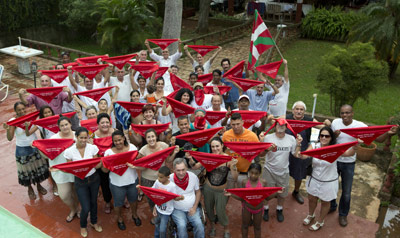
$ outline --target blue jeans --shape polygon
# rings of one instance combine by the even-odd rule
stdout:
[[[170,215],[164,215],[160,213],[157,210],[157,216],[155,222],[155,230],[154,237],[157,238],[165,238],[166,236],[168,221],[170,217]]]
[[[185,212],[177,209],[175,209],[171,215],[173,220],[177,226],[178,230],[178,237],[181,238],[187,238],[188,236],[187,229],[187,225],[188,221],[191,223],[194,229],[194,237],[197,238],[203,238],[205,237],[204,226],[201,220],[201,216],[200,215],[201,209],[198,207],[195,214],[193,216],[189,216],[189,212]]]
[[[80,215],[80,228],[87,228],[87,217],[90,210],[90,221],[93,225],[97,223],[97,199],[100,183],[100,179],[99,174],[95,173],[90,176],[83,179],[83,180],[75,176],[75,187],[78,198],[82,208]]]
[[[347,216],[349,212],[350,208],[352,185],[354,175],[355,163],[349,163],[337,162],[337,167],[338,173],[341,178],[342,192],[339,204],[339,216]],[[332,210],[337,208],[337,204],[336,199],[331,201],[331,208]]]

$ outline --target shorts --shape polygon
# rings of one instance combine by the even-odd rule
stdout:
[[[289,185],[289,173],[286,173],[282,175],[277,175],[273,173],[272,173],[266,168],[264,168],[262,174],[262,178],[266,180],[268,188],[269,187],[284,187],[285,189],[282,193],[278,193],[277,195],[282,198],[286,197],[288,195]]]
[[[126,197],[130,204],[138,200],[138,191],[136,187],[138,184],[138,180],[137,178],[134,184],[133,184],[122,186],[117,186],[110,183],[110,188],[113,198],[114,203],[114,207],[121,207],[123,206],[125,201],[125,197]]]

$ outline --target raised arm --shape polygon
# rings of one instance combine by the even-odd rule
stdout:
[[[74,80],[72,72],[72,66],[68,66],[67,68],[68,72],[68,77],[72,86],[73,86],[76,91],[78,90],[78,85],[76,81]]]
[[[151,54],[153,53],[153,51],[150,47],[149,42],[146,38],[145,42],[144,42],[147,49],[150,55]]]
[[[283,59],[283,62],[285,67],[284,74],[285,82],[288,83],[289,81],[289,75],[288,71],[287,60],[285,59]]]
[[[3,127],[7,132],[7,140],[10,141],[13,139],[15,132],[16,127],[14,126],[10,126],[6,123],[4,121],[3,126]]]
[[[184,49],[185,53],[189,59],[190,63],[193,64],[195,60],[191,54],[188,49],[188,46],[186,45],[185,44]]]
[[[28,101],[27,101],[25,96],[26,92],[26,90],[24,89],[20,89],[18,93],[20,101],[26,105],[29,105]]]
[[[220,52],[221,52],[222,48],[223,47],[219,46],[215,53],[209,58],[210,64],[211,65],[212,64],[214,60]]]

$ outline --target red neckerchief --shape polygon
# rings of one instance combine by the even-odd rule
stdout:
[[[200,89],[196,90],[195,91],[195,101],[197,105],[201,106],[203,103],[205,97],[204,92],[204,90]]]
[[[204,117],[198,116],[200,117],[195,117],[194,125],[194,129],[195,128],[199,130],[201,130],[205,129],[206,122],[206,118]]]
[[[178,177],[177,177],[175,173],[174,174],[174,181],[177,186],[184,190],[186,190],[187,187],[189,182],[189,177],[187,172],[185,176],[181,181]]]

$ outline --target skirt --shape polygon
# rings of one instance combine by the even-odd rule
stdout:
[[[327,182],[319,181],[314,178],[310,176],[309,176],[306,182],[306,187],[308,194],[318,198],[323,201],[328,202],[337,198],[338,188],[339,188],[337,179],[332,181]]]
[[[29,185],[40,183],[45,180],[49,177],[49,168],[46,159],[41,157],[37,149],[29,146],[24,147],[16,146],[16,154],[15,152],[17,168],[18,176],[18,182],[23,186],[31,186]]]

